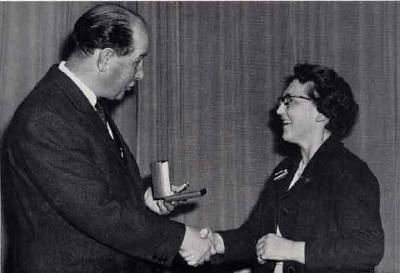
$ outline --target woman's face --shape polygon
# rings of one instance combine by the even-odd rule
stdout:
[[[321,125],[318,121],[319,112],[317,110],[315,105],[307,93],[307,90],[312,87],[312,82],[300,83],[299,80],[295,79],[289,85],[282,95],[279,107],[276,112],[280,116],[283,127],[283,132],[282,137],[285,141],[301,145],[309,143],[314,140],[316,133],[321,129]]]

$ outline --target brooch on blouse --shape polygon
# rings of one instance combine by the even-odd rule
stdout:
[[[282,170],[275,173],[274,172],[274,176],[273,181],[277,181],[283,178],[288,174],[288,170],[286,169],[284,169]]]

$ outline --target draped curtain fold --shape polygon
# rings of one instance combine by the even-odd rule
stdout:
[[[367,162],[380,181],[381,191],[381,213],[386,236],[385,257],[376,270],[381,273],[400,271],[400,116],[398,88],[400,57],[400,3],[394,2],[119,2],[141,13],[148,23],[151,41],[149,55],[145,60],[145,79],[138,84],[137,91],[115,107],[114,116],[128,144],[136,155],[143,177],[150,175],[150,162],[157,160],[170,160],[171,181],[177,184],[189,181],[193,189],[207,187],[207,195],[180,209],[174,219],[185,223],[217,229],[236,228],[243,222],[254,204],[265,181],[281,158],[274,148],[275,135],[269,127],[277,98],[281,93],[285,76],[291,75],[293,65],[298,62],[316,63],[332,67],[348,81],[360,106],[359,121],[350,137],[344,140],[348,147]],[[0,133],[2,133],[17,106],[52,64],[59,61],[62,46],[75,21],[93,2],[0,2]]]

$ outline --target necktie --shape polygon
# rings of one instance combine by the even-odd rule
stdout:
[[[97,101],[97,102],[95,105],[96,110],[101,120],[105,125],[110,136],[114,141],[114,142],[118,147],[120,151],[122,159],[124,156],[122,146],[119,139],[118,140],[118,136],[116,133],[112,128],[112,124],[109,118],[107,110],[101,101]],[[111,132],[109,131],[110,129],[111,131]]]
[[[95,105],[95,107],[99,116],[102,121],[106,126],[107,128],[107,121],[108,123],[107,119],[104,106],[103,106],[101,102],[98,101]]]

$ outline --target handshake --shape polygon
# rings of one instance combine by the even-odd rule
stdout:
[[[219,234],[213,232],[208,228],[198,229],[190,226],[186,226],[186,231],[180,248],[179,253],[186,261],[191,266],[197,266],[202,264],[207,261],[209,261],[211,256],[217,254],[223,254],[225,250],[223,239]],[[166,202],[162,200],[154,200],[152,188],[150,186],[146,191],[144,196],[145,204],[150,210],[160,215],[167,215],[174,210],[175,206],[179,205],[179,202]],[[171,185],[172,191],[179,194],[183,189],[184,185],[179,186]]]
[[[183,241],[180,247],[179,253],[186,261],[191,266],[198,266],[209,260],[212,255],[225,253],[225,244],[220,234],[213,232],[208,228],[203,228],[200,230],[190,226],[186,226],[186,230]],[[259,239],[255,247],[258,263],[262,264],[269,260],[281,261],[290,260],[305,264],[305,242],[297,242],[286,239],[276,234],[271,233],[259,238]],[[144,199],[147,207],[154,212],[160,215],[168,215],[180,202],[165,202],[162,200],[154,200],[151,188],[148,188],[145,193]],[[172,189],[175,193],[181,191],[181,188],[171,185]]]
[[[213,232],[208,228],[204,228],[200,230],[186,225],[186,232],[179,253],[186,261],[189,266],[198,266],[209,260],[212,255],[225,253],[225,247],[224,242],[220,234]],[[297,242],[284,238],[277,234],[269,233],[259,239],[255,247],[258,263],[263,264],[268,260],[283,261],[290,260],[305,264],[305,242]]]
[[[222,237],[218,234],[213,232],[208,228],[203,228],[200,230],[196,228],[190,226],[186,226],[186,230],[184,238],[179,251],[179,254],[184,258],[188,265],[193,266],[197,266],[202,264],[207,261],[209,261],[211,256],[217,254],[223,254],[225,250],[224,243]]]

